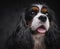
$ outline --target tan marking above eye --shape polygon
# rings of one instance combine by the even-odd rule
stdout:
[[[41,10],[42,13],[47,13],[48,11],[49,10],[45,7],[44,6]]]
[[[35,6],[31,8],[33,9],[32,10],[36,11],[36,13],[39,9],[39,8]]]

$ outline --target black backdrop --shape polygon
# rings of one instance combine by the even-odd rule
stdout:
[[[28,4],[39,1],[39,2],[42,1],[49,5],[49,7],[55,11],[56,15],[57,24],[60,28],[60,6],[59,2],[60,4],[59,0],[36,0],[38,1],[34,0],[7,0],[9,1],[5,0],[1,0],[3,1],[0,1],[0,49],[3,49],[4,47],[4,45],[6,41],[9,36],[10,35],[11,35],[13,30],[16,28],[16,24],[18,23],[19,19],[20,9],[22,9],[22,8],[27,6]]]

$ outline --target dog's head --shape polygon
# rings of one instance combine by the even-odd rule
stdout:
[[[58,41],[57,38],[58,38],[58,35],[59,35],[57,30],[56,30],[55,15],[54,15],[54,12],[46,5],[45,4],[33,4],[24,9],[22,12],[20,11],[21,12],[20,14],[21,14],[19,21],[20,20],[17,28],[16,33],[17,36],[16,36],[16,40],[18,43],[20,47],[20,44],[22,44],[22,46],[24,46],[25,49],[27,48],[25,47],[25,43],[28,48],[27,49],[32,49],[30,47],[34,47],[32,46],[33,45],[33,42],[32,42],[33,40],[32,40],[32,36],[31,36],[32,34],[31,33],[33,33],[36,34],[39,33],[39,36],[43,34],[43,35],[46,35],[46,36],[44,36],[45,42],[46,43],[47,49],[52,49],[52,47],[55,49],[55,45],[58,45]],[[45,33],[47,33],[45,34]],[[22,48],[23,49],[23,47]],[[17,33],[18,32],[18,33]],[[15,34],[15,33],[14,33]],[[57,41],[57,42],[56,41]],[[23,43],[24,43],[24,44]],[[32,45],[31,44],[32,44]]]
[[[27,24],[29,28],[30,27],[32,31],[36,31],[35,32],[43,34],[47,31],[48,31],[51,26],[53,26],[53,22],[55,18],[54,19],[54,14],[52,10],[47,6],[43,4],[33,4],[29,6],[25,11],[25,17],[24,18],[26,22],[26,26]]]
[[[25,23],[28,28],[31,28],[31,30],[37,33],[44,34],[52,27],[56,25],[54,24],[55,18],[54,13],[47,5],[43,4],[33,4],[31,5],[25,9],[24,15],[23,18],[24,22],[22,23]]]

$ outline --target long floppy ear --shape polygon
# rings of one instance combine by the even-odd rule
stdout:
[[[19,32],[20,29],[25,28],[22,30],[27,29],[25,17],[25,12],[26,8],[24,8],[20,10],[19,17],[19,21],[17,25],[16,32]]]
[[[21,11],[20,16],[20,20],[18,25],[22,26],[21,27],[26,25],[25,16],[25,8]]]
[[[55,14],[55,12],[51,9],[49,7],[48,11],[50,20],[50,28],[57,29],[55,28],[59,28],[57,26],[57,22]]]
[[[25,17],[24,13],[25,15],[24,11],[19,14],[21,14],[20,17],[19,23],[18,23],[16,31],[14,31],[12,35],[8,38],[6,45],[7,46],[9,46],[6,48],[11,49],[29,49],[33,48],[33,43],[30,30],[29,28],[26,28],[26,22],[24,17]]]
[[[60,39],[60,33],[57,26],[55,16],[54,12],[50,9],[49,8],[49,13],[51,17],[51,23],[50,21],[51,25],[50,23],[50,29],[47,31],[45,40],[47,47],[47,49],[59,49],[60,41],[59,37]]]

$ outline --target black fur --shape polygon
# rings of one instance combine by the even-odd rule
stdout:
[[[19,24],[17,26],[16,32],[15,30],[12,35],[11,35],[7,41],[6,45],[7,49],[33,49],[34,45],[34,42],[31,35],[32,35],[32,32],[30,28],[28,26],[27,28],[25,17],[26,15],[24,14],[26,14],[24,10],[23,13],[21,15]],[[48,13],[50,14],[47,16],[51,16],[49,17],[50,21],[51,24],[49,25],[51,25],[49,29],[46,33],[45,39],[46,49],[60,49],[60,38],[59,40],[60,36],[60,32],[58,31],[57,26],[55,22],[55,16],[52,10],[50,8]]]

